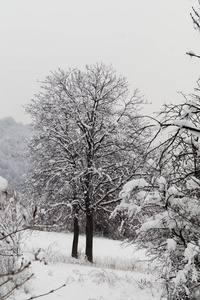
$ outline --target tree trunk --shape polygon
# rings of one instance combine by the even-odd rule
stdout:
[[[86,213],[86,248],[85,253],[86,257],[89,262],[93,263],[93,213],[90,211]]]
[[[92,160],[92,147],[90,142],[88,142],[88,149],[87,159],[88,171],[85,178],[85,204],[86,224],[86,241],[85,256],[88,261],[92,263],[93,263],[93,216],[92,197],[92,175],[91,171],[93,158]]]
[[[71,256],[77,259],[78,257],[78,248],[79,232],[79,227],[78,212],[78,208],[75,208],[74,221],[74,233],[73,237],[72,250]]]

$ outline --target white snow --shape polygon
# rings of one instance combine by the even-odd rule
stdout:
[[[197,129],[196,125],[195,127],[193,123],[185,119],[178,120],[177,118],[177,120],[173,120],[171,123],[171,121],[169,122],[176,126],[183,127],[187,127],[193,129]]]
[[[140,187],[145,187],[149,185],[144,178],[140,178],[138,179],[134,179],[126,183],[123,187],[123,191],[130,192],[135,188]]]
[[[162,212],[164,213],[157,214],[152,217],[149,217],[146,222],[143,223],[141,227],[137,230],[137,233],[139,233],[143,231],[147,231],[153,228],[164,228],[163,223],[164,219],[165,221],[167,217],[167,212]]]
[[[179,190],[177,186],[172,185],[167,191],[168,195],[169,196],[173,196],[171,195],[175,196],[179,197],[177,196],[183,196],[184,194]]]
[[[187,281],[188,274],[191,273],[192,277],[194,282],[198,282],[199,278],[198,272],[197,271],[194,265],[194,258],[199,255],[199,250],[200,252],[199,246],[196,245],[195,242],[192,241],[188,243],[184,253],[185,259],[187,260],[187,264],[185,264],[184,268],[178,272],[176,276],[173,280],[175,284],[175,286],[177,286],[181,284],[185,289],[187,294],[189,295],[189,293],[188,289],[185,284]],[[194,299],[198,299],[200,298],[196,298]]]
[[[175,240],[171,239],[167,239],[167,247],[169,251],[175,251],[176,249],[177,244]]]
[[[196,178],[191,176],[191,177],[188,181],[187,179],[186,185],[187,189],[191,190],[195,190],[200,188],[200,180],[199,180]]]
[[[1,207],[6,199],[6,195],[5,192],[6,192],[8,187],[8,183],[7,180],[0,176],[0,205]]]
[[[164,189],[165,191],[166,185],[166,179],[162,176],[160,176],[157,180],[157,182],[159,186],[159,190],[163,191]]]
[[[0,195],[1,193],[6,191],[8,187],[8,183],[6,179],[0,176]]]
[[[31,272],[34,272],[34,277],[25,284],[25,286],[16,291],[14,295],[9,297],[10,300],[27,300],[34,296],[41,295],[58,288],[65,284],[66,286],[52,293],[42,297],[42,299],[53,300],[132,300],[155,300],[160,298],[161,288],[161,284],[156,282],[152,271],[148,264],[147,258],[144,251],[136,251],[135,245],[128,246],[119,241],[102,238],[94,238],[94,264],[89,264],[83,259],[84,254],[85,236],[80,237],[79,247],[80,259],[77,260],[70,257],[72,237],[72,234],[63,233],[41,232],[36,231],[27,236],[23,248],[24,255],[26,260],[32,260]],[[35,254],[39,251],[36,261]]]
[[[180,119],[182,120],[176,120],[170,121],[170,124],[177,126],[181,128],[185,128],[189,129],[192,134],[199,137],[200,135],[200,128],[198,128],[191,122],[185,119]]]
[[[124,198],[122,199],[125,200],[128,196],[129,198],[130,193],[136,188],[141,188],[149,186],[149,185],[144,178],[140,178],[138,179],[134,179],[126,183],[123,187],[122,191],[120,193],[120,197]]]
[[[153,159],[149,159],[147,162],[148,165],[153,168],[156,168],[157,166],[154,160]]]
[[[194,258],[199,252],[200,251],[199,246],[196,245],[195,242],[190,242],[189,244],[188,242],[187,248],[185,250],[184,255],[187,260],[188,260],[188,264],[192,264],[190,263],[192,262]]]
[[[150,220],[142,224],[141,228],[137,230],[137,233],[144,231],[147,231],[153,228],[163,228],[162,220],[161,219],[158,219],[154,220]]]
[[[182,117],[187,117],[187,118],[191,115],[198,111],[198,108],[197,108],[195,103],[191,101],[187,101],[186,103],[189,103],[187,105],[183,107],[182,113]],[[190,53],[194,54],[191,50]]]
[[[162,205],[161,202],[161,197],[159,192],[157,191],[153,191],[155,192],[150,192],[146,193],[145,202],[145,204],[156,203],[158,205]]]

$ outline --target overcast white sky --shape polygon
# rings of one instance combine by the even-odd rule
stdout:
[[[152,104],[150,110],[158,110],[164,102],[180,101],[181,97],[177,92],[191,93],[195,87],[196,82],[200,75],[200,60],[192,59],[185,54],[189,49],[200,55],[200,36],[193,28],[190,14],[192,5],[198,7],[198,0],[192,0],[97,0],[0,0],[0,36],[1,40],[0,53],[0,118],[11,116],[18,121],[26,123],[31,121],[29,116],[24,114],[23,105],[29,102],[33,95],[39,91],[37,80],[43,80],[52,71],[59,69],[78,68],[83,69],[85,65],[100,62],[113,65],[117,73],[127,77],[131,89],[138,88]]]

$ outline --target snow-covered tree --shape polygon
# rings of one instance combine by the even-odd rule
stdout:
[[[86,256],[89,261],[93,260],[92,246],[93,240],[93,224],[94,214],[99,208],[104,209],[116,201],[116,194],[124,182],[136,172],[141,164],[142,158],[145,152],[142,144],[143,132],[138,132],[141,121],[138,114],[138,107],[143,101],[137,90],[132,97],[128,99],[128,84],[122,76],[117,77],[112,67],[108,67],[102,64],[97,64],[92,66],[86,66],[86,71],[74,70],[63,71],[59,70],[46,78],[42,85],[42,90],[26,108],[33,120],[35,134],[30,145],[30,153],[33,165],[28,182],[28,186],[30,194],[43,202],[46,211],[46,215],[50,212],[54,218],[54,222],[58,223],[65,217],[69,218],[66,208],[74,213],[76,229],[78,234],[78,214],[80,209],[85,215],[86,219]]]
[[[165,290],[167,299],[199,299],[200,293],[199,283],[200,269],[200,179],[200,143],[199,139],[200,135],[200,98],[196,93],[184,98],[184,102],[178,105],[170,104],[165,106],[157,121],[159,132],[167,131],[168,138],[161,143],[159,152],[160,154],[153,160],[149,158],[144,166],[144,175],[125,184],[120,193],[122,200],[120,204],[113,213],[114,216],[118,211],[124,210],[130,218],[135,220],[133,230],[135,235],[135,239],[141,247],[145,247],[154,255],[160,264],[160,274],[165,282]]]

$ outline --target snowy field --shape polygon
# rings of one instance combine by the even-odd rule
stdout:
[[[29,273],[34,273],[34,275],[26,284],[14,293],[9,299],[16,300],[28,300],[39,295],[43,295],[40,299],[57,300],[148,300],[160,298],[161,285],[156,280],[156,276],[148,262],[148,257],[146,257],[144,251],[135,251],[134,245],[129,246],[125,245],[120,242],[98,237],[94,238],[94,264],[87,263],[84,259],[84,251],[85,237],[81,235],[79,243],[79,249],[80,259],[77,260],[70,257],[72,240],[72,234],[34,231],[32,234],[27,234],[23,241],[24,255],[25,259],[31,261],[31,269]],[[57,290],[52,293],[44,295],[52,290]]]

